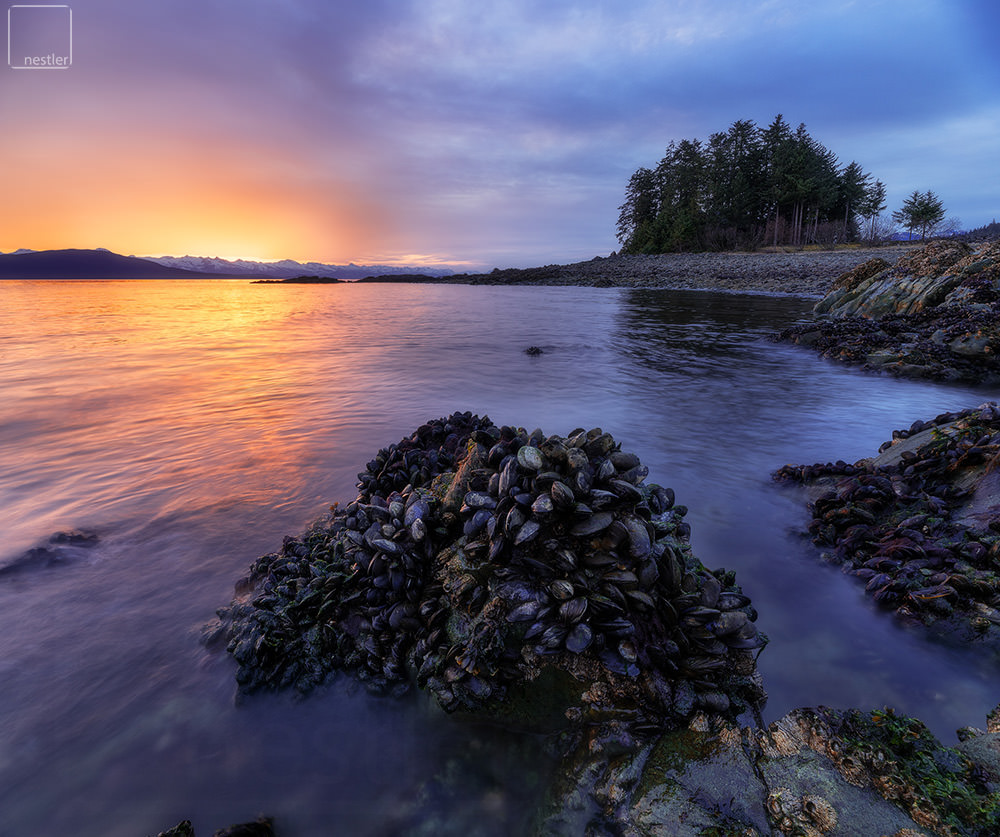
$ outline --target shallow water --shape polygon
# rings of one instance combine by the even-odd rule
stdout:
[[[707,566],[734,568],[772,641],[760,657],[770,720],[799,705],[879,707],[888,704],[920,717],[947,742],[959,726],[980,724],[1000,698],[1000,673],[976,651],[937,646],[873,608],[859,583],[817,560],[818,550],[799,534],[808,518],[799,492],[773,484],[768,475],[782,464],[871,456],[896,427],[999,397],[997,392],[870,376],[825,362],[801,348],[769,343],[764,336],[802,317],[812,303],[792,298],[619,289],[376,285],[289,286],[210,282],[7,282],[0,284],[0,569],[58,530],[97,530],[100,544],[57,566],[23,566],[0,577],[0,836],[64,833],[130,837],[159,831],[189,816],[200,834],[266,811],[288,835],[389,834],[416,820],[440,833],[517,834],[546,777],[532,741],[445,716],[424,700],[373,699],[343,679],[305,701],[258,695],[236,706],[232,662],[200,646],[200,629],[231,597],[233,583],[259,554],[277,549],[283,535],[298,533],[333,501],[352,499],[356,474],[378,449],[408,434],[425,420],[463,409],[550,434],[600,425],[650,467],[650,480],[672,487],[689,510],[693,549]],[[429,775],[459,778],[454,794],[426,780]],[[523,354],[529,344],[545,349],[540,357]]]

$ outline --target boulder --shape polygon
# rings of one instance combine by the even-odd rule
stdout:
[[[459,413],[422,425],[410,436],[380,451],[359,476],[358,497],[298,538],[287,538],[280,552],[261,557],[238,587],[238,598],[221,613],[228,648],[240,665],[237,679],[243,692],[292,686],[307,692],[336,669],[350,672],[374,691],[403,692],[414,683],[430,692],[445,710],[489,712],[530,727],[547,723],[553,707],[561,723],[582,724],[597,718],[622,717],[635,727],[683,725],[698,709],[734,718],[759,708],[766,699],[754,661],[767,639],[755,629],[756,613],[730,571],[706,569],[690,550],[684,506],[675,505],[673,491],[644,481],[648,469],[600,429],[576,429],[564,437],[493,425],[488,418]]]
[[[880,257],[870,260],[838,278],[827,296],[816,305],[814,310],[818,313],[841,317],[857,315],[871,318],[890,313],[911,314],[940,304],[950,291],[966,279],[964,271],[965,261],[975,251],[964,242],[932,241],[921,250],[901,257],[893,268]]]
[[[892,268],[879,258],[871,260],[838,278],[827,295],[813,309],[818,319],[783,331],[777,338],[807,346],[830,358],[905,377],[917,377],[992,385],[1000,380],[1000,241],[974,248],[962,242],[934,241],[915,253],[901,257]]]

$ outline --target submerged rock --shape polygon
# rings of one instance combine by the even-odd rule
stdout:
[[[45,543],[35,546],[8,562],[0,566],[0,578],[38,570],[71,564],[88,557],[89,553],[99,542],[99,536],[96,532],[81,530],[69,530],[55,533],[49,537]]]
[[[901,257],[893,267],[876,258],[841,276],[814,309],[819,319],[783,331],[777,338],[811,347],[830,358],[901,376],[993,384],[1000,379],[1000,242],[983,245],[977,250],[963,242],[933,241],[917,252]]]
[[[708,571],[690,551],[685,513],[670,489],[643,483],[648,470],[604,431],[576,429],[564,437],[493,425],[488,418],[460,413],[422,425],[410,436],[380,451],[359,476],[358,497],[300,538],[286,538],[281,551],[261,557],[238,587],[239,598],[220,612],[242,692],[292,686],[306,692],[335,670],[349,671],[375,691],[403,691],[414,682],[430,691],[443,708],[494,712],[530,724],[537,722],[544,702],[575,723],[618,716],[637,728],[681,725],[699,708],[732,718],[760,707],[765,698],[754,659],[767,640],[755,628],[756,613],[728,570]]]
[[[964,640],[988,641],[1000,647],[1000,470],[1000,409],[994,401],[974,409],[942,414],[929,421],[916,421],[909,429],[894,431],[877,456],[851,464],[843,462],[811,465],[786,465],[774,474],[776,479],[804,483],[813,498],[809,531],[817,545],[832,549],[824,555],[863,581],[874,600],[908,621],[922,622]]]

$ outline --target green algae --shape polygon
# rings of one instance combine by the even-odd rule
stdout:
[[[930,826],[935,820],[953,834],[974,837],[1000,833],[1000,790],[985,772],[960,751],[942,745],[920,720],[897,714],[890,708],[868,712],[853,710],[826,715],[832,731],[840,740],[844,752],[873,767],[881,778],[881,789],[901,808],[923,824]]]

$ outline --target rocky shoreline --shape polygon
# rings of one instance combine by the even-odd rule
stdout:
[[[415,282],[436,284],[511,285],[542,285],[717,290],[745,293],[769,293],[819,297],[827,293],[836,277],[873,258],[894,259],[919,247],[906,244],[872,248],[852,248],[782,252],[675,253],[652,255],[614,255],[571,264],[555,264],[523,269],[498,269],[482,274],[458,274],[442,277],[390,275],[364,278],[359,282]]]
[[[831,290],[814,308],[814,320],[784,330],[777,338],[812,348],[827,358],[898,376],[996,386],[1000,381],[1000,241],[974,246],[959,241],[939,240],[898,259],[894,265],[877,257],[838,277]]]
[[[920,721],[883,708],[801,708],[764,727],[759,710],[767,696],[755,664],[767,641],[755,628],[756,612],[731,573],[705,568],[691,552],[685,513],[669,488],[644,483],[648,470],[601,429],[571,431],[564,437],[502,427],[468,413],[431,421],[379,452],[359,476],[358,497],[309,531],[256,562],[205,641],[226,646],[237,662],[240,692],[289,687],[305,693],[340,669],[380,694],[421,687],[443,707],[545,735],[560,766],[531,830],[534,834],[647,835],[874,835],[983,837],[1000,833],[1000,705],[983,726],[958,729],[959,744],[945,747]],[[986,657],[1000,651],[1000,410],[991,403],[913,423],[860,462],[784,466],[774,478],[803,486],[818,556],[856,576],[879,605],[934,638],[975,645]],[[824,356],[895,374],[982,383],[999,380],[1000,246],[935,241],[923,247],[783,253],[616,256],[583,263],[443,278],[386,276],[385,281],[702,289],[823,296],[812,320],[786,332],[782,338],[821,350]],[[435,833],[435,817],[416,804],[402,833],[415,837]],[[429,777],[426,797],[448,795]]]
[[[774,473],[774,480],[802,484],[811,498],[809,531],[825,559],[860,579],[877,604],[909,624],[923,624],[940,636],[962,643],[973,642],[996,655],[1000,647],[1000,484],[995,466],[1000,460],[1000,409],[993,401],[978,407],[914,422],[909,428],[895,431],[876,456],[850,464],[844,462],[785,466]]]
[[[1000,828],[997,786],[1000,746],[1000,726],[995,712],[987,720],[986,729],[965,728],[957,747],[944,747],[919,720],[897,715],[889,708],[866,711],[819,708],[796,709],[766,727],[738,727],[714,717],[699,715],[683,730],[668,732],[650,741],[639,741],[610,726],[595,732],[564,762],[564,783],[554,788],[535,834],[625,835],[629,837],[853,837],[860,835],[891,837],[988,837]]]

